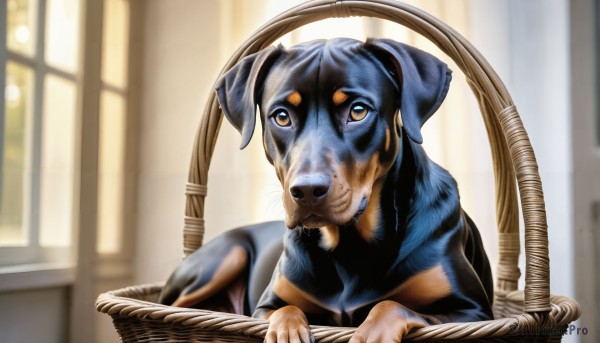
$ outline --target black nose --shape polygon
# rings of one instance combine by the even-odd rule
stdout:
[[[303,175],[297,176],[290,186],[290,192],[293,198],[297,202],[302,202],[315,203],[326,198],[328,194],[330,186],[330,182],[328,178],[320,174],[309,174],[307,175]]]

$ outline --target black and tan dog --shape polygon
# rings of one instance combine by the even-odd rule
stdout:
[[[217,94],[224,114],[243,135],[242,149],[249,143],[254,130],[258,105],[263,129],[262,138],[267,158],[274,167],[283,188],[285,223],[269,223],[231,231],[211,242],[186,259],[171,277],[160,298],[163,303],[179,306],[200,306],[253,315],[270,320],[266,342],[307,342],[311,340],[308,324],[359,326],[350,342],[397,342],[411,329],[436,323],[491,319],[492,283],[489,265],[477,229],[461,208],[456,183],[449,173],[429,159],[422,148],[421,126],[439,107],[446,95],[451,77],[449,67],[428,53],[391,40],[373,39],[363,43],[349,38],[308,42],[291,48],[271,47],[244,59],[228,72],[218,83]]]

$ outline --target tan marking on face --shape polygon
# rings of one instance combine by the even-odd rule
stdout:
[[[369,196],[367,207],[363,213],[360,217],[356,224],[357,231],[366,242],[372,242],[374,234],[379,224],[380,210],[380,197],[381,185],[378,183],[373,186],[373,188],[370,197]]]
[[[379,175],[379,155],[376,151],[369,160],[354,164],[352,168],[348,165],[342,165],[338,168],[340,176],[334,183],[334,190],[330,198],[337,199],[332,201],[332,207],[335,208],[335,223],[346,223],[352,219],[359,207],[360,203],[364,197],[372,198],[373,187],[375,182],[381,175]],[[365,223],[363,218],[363,228],[370,227],[372,226]],[[376,211],[371,211],[374,217]],[[336,182],[341,183],[336,186]],[[364,212],[360,218],[366,214]],[[369,217],[368,213],[365,218]],[[374,220],[370,221],[375,224]],[[370,201],[367,206],[369,208]]]
[[[390,132],[389,128],[386,128],[386,134],[385,147],[385,151],[388,152],[390,147]]]
[[[397,288],[390,292],[388,299],[394,300],[413,310],[417,311],[451,294],[452,290],[450,283],[442,265],[439,264],[434,267],[417,274],[413,276],[403,283]]]
[[[293,181],[294,177],[297,172],[297,166],[299,158],[303,151],[300,146],[294,145],[289,153],[289,159],[293,162],[286,168],[282,166],[278,167],[278,176],[283,188],[283,205],[286,215],[285,217],[286,225],[289,229],[293,229],[297,225],[299,225],[300,213],[298,209],[298,206],[291,195],[290,186]]]
[[[323,313],[324,308],[320,302],[312,296],[298,288],[283,275],[279,275],[274,284],[272,290],[279,298],[288,304],[299,308],[306,313]]]
[[[367,161],[358,161],[352,168],[346,165],[342,165],[339,169],[341,170],[343,176],[342,179],[346,180],[351,189],[358,191],[364,189],[365,185],[370,184],[372,185],[376,178],[376,172],[378,168],[379,153],[375,152]]]
[[[379,152],[375,152],[368,161],[365,162],[363,167],[362,167],[364,171],[360,180],[361,186],[368,184],[373,185],[375,181],[381,176],[382,176],[380,172],[381,170],[379,162]]]
[[[336,225],[328,225],[320,228],[322,237],[320,243],[319,243],[321,247],[327,250],[331,250],[335,248],[339,243],[339,227]]]
[[[340,90],[335,91],[332,98],[334,105],[338,106],[347,100],[348,96],[347,94]]]
[[[302,98],[299,92],[293,92],[286,98],[287,102],[291,104],[292,106],[297,107],[301,104]]]
[[[171,305],[177,307],[191,307],[198,303],[207,299],[222,290],[232,282],[246,269],[248,257],[245,249],[239,246],[234,246],[221,262],[217,268],[211,280],[203,286],[189,294],[182,295]]]

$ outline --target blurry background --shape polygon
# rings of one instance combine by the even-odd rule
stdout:
[[[185,186],[194,137],[207,98],[220,69],[237,46],[259,25],[299,0],[0,0],[0,87],[5,90],[0,103],[0,342],[114,342],[118,340],[108,316],[95,313],[94,300],[100,292],[135,284],[164,281],[181,258]],[[596,104],[600,30],[597,23],[599,8],[596,0],[420,0],[408,2],[437,16],[470,40],[495,68],[513,96],[536,151],[546,198],[550,237],[552,293],[576,297],[585,308],[578,326],[589,328],[587,336],[567,336],[565,341],[596,342],[600,337],[599,278],[595,272],[600,252],[600,115]],[[424,144],[431,157],[451,171],[459,183],[463,205],[479,226],[493,264],[497,260],[494,191],[489,144],[477,106],[460,71],[455,67],[451,91],[442,109],[424,126]],[[207,231],[205,241],[232,227],[282,217],[281,190],[256,137],[248,148],[239,152],[240,135],[224,121],[211,167],[206,212]],[[280,40],[285,46],[314,38],[384,36],[421,47],[454,65],[427,40],[395,24],[364,18],[327,20],[296,30]]]

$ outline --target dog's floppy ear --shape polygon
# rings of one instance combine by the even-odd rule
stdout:
[[[280,47],[271,46],[267,48],[244,58],[223,75],[217,82],[216,87],[216,92],[222,111],[235,128],[241,133],[242,137],[241,149],[245,148],[250,141],[254,131],[256,119],[256,115],[257,95],[268,70],[281,51]]]
[[[451,71],[446,64],[430,54],[408,45],[387,39],[369,39],[365,44],[366,48],[380,58],[388,59],[394,64],[396,77],[400,83],[401,99],[400,110],[404,129],[411,140],[417,143],[421,144],[423,140],[420,130],[422,126],[440,106],[447,94],[451,77]]]

